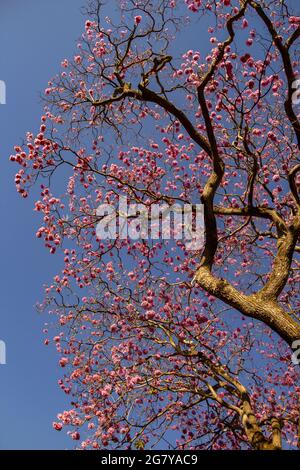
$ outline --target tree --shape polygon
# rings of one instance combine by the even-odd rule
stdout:
[[[45,110],[38,135],[28,134],[23,146],[17,146],[11,160],[22,165],[16,177],[17,189],[24,198],[35,183],[41,181],[41,198],[34,206],[43,216],[43,224],[37,233],[51,253],[64,249],[64,268],[47,289],[44,306],[57,316],[60,330],[53,339],[61,356],[60,363],[67,371],[59,386],[72,397],[72,409],[59,414],[54,429],[71,426],[71,437],[85,448],[142,448],[154,445],[183,448],[234,449],[278,449],[297,445],[299,424],[299,368],[292,363],[290,346],[300,339],[299,304],[299,245],[300,222],[299,175],[300,126],[296,107],[298,102],[297,83],[299,60],[296,48],[300,34],[300,19],[292,9],[292,1],[276,0],[185,0],[127,0],[115,2],[116,12],[106,18],[106,6],[97,0],[88,4],[86,27],[74,59],[62,61],[63,71],[51,81],[45,92]],[[106,204],[117,208],[120,196],[126,196],[129,204],[146,214],[156,203],[168,208],[175,204],[203,204],[206,235],[204,247],[189,251],[182,239],[100,238],[95,229],[104,216],[97,208]],[[184,31],[195,33],[194,48],[177,57]],[[207,27],[211,50],[206,56],[196,36],[203,24]],[[139,226],[133,213],[128,218],[128,229]],[[61,186],[67,178],[67,190]]]

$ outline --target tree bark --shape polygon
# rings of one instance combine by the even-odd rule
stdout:
[[[246,295],[240,292],[236,289],[226,280],[215,277],[210,271],[209,267],[200,267],[197,271],[194,280],[200,287],[248,317],[259,320],[265,323],[291,346],[294,340],[300,339],[300,324],[295,321],[275,300],[271,300],[266,297],[262,291],[258,293],[250,295]]]

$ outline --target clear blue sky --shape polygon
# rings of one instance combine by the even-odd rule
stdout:
[[[47,314],[40,316],[33,306],[43,296],[42,285],[48,282],[60,268],[59,257],[51,257],[34,236],[39,223],[38,218],[32,210],[34,200],[22,201],[15,191],[13,180],[17,167],[7,161],[14,145],[19,143],[28,130],[36,131],[41,111],[39,92],[45,88],[49,79],[59,70],[61,59],[73,55],[77,39],[83,30],[84,21],[80,9],[85,0],[0,0],[0,80],[5,80],[7,88],[7,105],[0,105],[1,166],[0,177],[1,196],[0,200],[1,220],[0,245],[1,255],[0,338],[7,343],[7,365],[0,365],[0,449],[63,449],[72,447],[71,439],[64,434],[52,430],[52,422],[57,412],[67,408],[67,400],[56,384],[61,372],[57,366],[57,357],[54,350],[44,346],[42,329]]]

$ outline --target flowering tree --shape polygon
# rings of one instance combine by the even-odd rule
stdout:
[[[70,436],[84,448],[137,448],[152,447],[224,449],[274,449],[297,446],[299,423],[299,368],[292,363],[290,346],[300,338],[299,305],[299,245],[300,221],[299,174],[300,127],[296,107],[298,103],[297,82],[299,59],[296,48],[300,34],[300,19],[288,0],[185,0],[125,0],[115,3],[116,11],[107,18],[105,6],[97,0],[87,6],[88,19],[74,59],[62,61],[62,72],[50,82],[45,92],[45,110],[38,135],[28,134],[23,146],[17,146],[11,160],[22,166],[16,176],[17,191],[26,198],[30,187],[40,181],[41,195],[34,208],[43,215],[43,224],[36,233],[51,253],[64,250],[64,267],[46,290],[45,307],[58,317],[59,330],[54,339],[65,374],[59,383],[63,391],[72,396],[72,409],[59,414],[54,429],[70,428]],[[141,212],[161,203],[167,209],[174,204],[203,204],[206,234],[204,247],[189,251],[183,240],[97,236],[96,225],[104,219],[97,207],[117,206],[120,195]],[[179,43],[185,32],[194,33],[194,47],[178,57]],[[208,26],[206,53],[199,43],[199,29]],[[128,234],[139,226],[133,212],[128,218]]]

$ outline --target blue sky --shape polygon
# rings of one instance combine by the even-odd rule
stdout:
[[[71,439],[64,434],[52,430],[52,422],[57,412],[67,408],[67,400],[56,384],[61,372],[57,365],[58,357],[53,349],[44,347],[42,329],[47,317],[36,312],[34,305],[43,296],[42,285],[50,280],[60,267],[59,257],[50,256],[34,236],[40,221],[32,209],[34,200],[23,201],[16,192],[13,181],[17,167],[7,161],[14,145],[19,143],[28,130],[36,130],[40,120],[41,108],[39,94],[46,86],[48,81],[59,69],[61,60],[68,56],[73,56],[77,39],[82,31],[84,22],[80,9],[85,0],[1,0],[0,9],[0,79],[7,83],[7,105],[0,105],[1,166],[0,177],[1,196],[0,201],[1,220],[0,243],[1,256],[0,339],[6,341],[7,353],[7,365],[0,365],[0,449],[63,449],[72,447]]]

